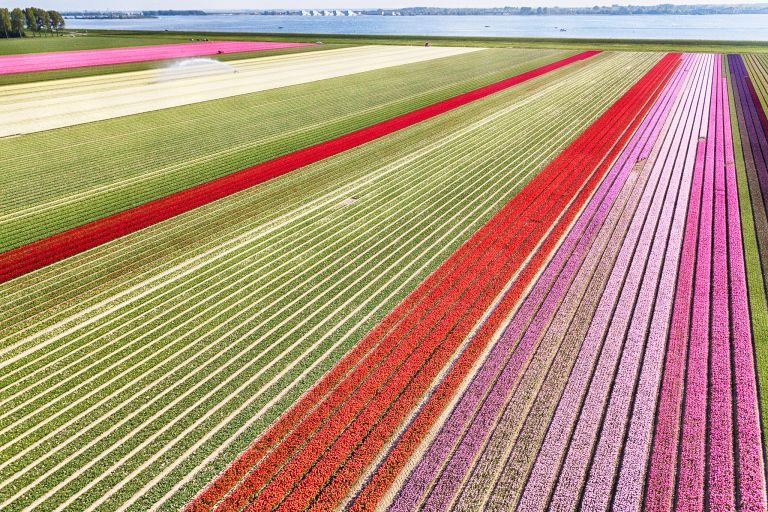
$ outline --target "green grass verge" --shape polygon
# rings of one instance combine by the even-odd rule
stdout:
[[[0,468],[0,495],[7,496],[4,508],[11,511],[33,504],[41,510],[68,501],[72,507],[112,510],[135,498],[128,510],[177,510],[283,411],[397,303],[654,64],[659,55],[605,55],[557,71],[214,203],[0,286],[3,306],[0,310],[1,357],[0,398],[9,408],[0,413],[0,461],[16,460]],[[183,274],[194,258],[201,258],[197,270]],[[470,123],[484,123],[463,134]]]
[[[0,139],[0,153],[13,156],[4,159],[7,170],[0,178],[2,185],[0,215],[11,215],[0,219],[0,252],[85,223],[247,167],[275,157],[320,142],[567,56],[571,53],[547,50],[506,50],[498,49],[400,66],[309,83],[10,138]],[[78,194],[89,194],[66,203],[55,203]],[[26,209],[23,217],[17,213]]]

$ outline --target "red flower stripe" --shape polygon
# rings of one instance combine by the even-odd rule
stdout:
[[[270,179],[337,154],[505,89],[571,63],[588,58],[600,52],[588,51],[570,57],[413,111],[330,140],[285,155],[190,188],[31,243],[0,254],[0,283],[159,222]]]
[[[187,510],[206,510],[222,498],[248,471],[257,462],[297,424],[353,367],[357,371],[350,376],[361,381],[365,376],[362,371],[366,364],[358,365],[368,353],[367,362],[381,359],[393,347],[376,345],[383,335],[397,326],[406,315],[413,310],[414,306],[425,298],[434,302],[443,292],[435,286],[454,269],[491,230],[487,229],[478,233],[458,250],[435,272],[390,313],[327,374],[290,409],[284,414],[241,455],[187,506]],[[411,124],[438,114],[434,106],[443,104],[441,113],[579,60],[583,60],[600,52],[592,51],[576,55],[436,104],[362,130],[366,130],[407,117]],[[516,197],[512,202],[516,204],[522,201],[523,197]],[[418,114],[427,109],[431,115]],[[375,345],[376,351],[368,355]],[[535,180],[543,185],[543,180]],[[325,408],[332,408],[330,403]]]
[[[581,141],[596,140],[605,147],[598,146],[596,151],[585,151],[585,147],[571,146],[543,174],[545,179],[521,191],[523,211],[518,213],[505,239],[493,244],[505,247],[501,257],[497,257],[498,249],[490,251],[463,276],[457,293],[447,292],[445,305],[431,311],[410,334],[411,342],[399,344],[395,352],[399,356],[381,366],[396,369],[394,377],[384,372],[378,372],[352,394],[356,408],[346,405],[326,423],[268,485],[251,505],[253,509],[268,509],[281,502],[298,480],[302,479],[300,486],[285,504],[290,508],[301,507],[309,502],[337,468],[378,422],[379,435],[366,437],[366,442],[378,445],[390,435],[473,325],[558,216],[615,143],[615,138],[605,140],[604,131],[611,126],[603,124],[582,134]],[[221,505],[222,509],[240,508],[271,475],[280,470],[280,459],[269,456]],[[609,123],[616,123],[623,133],[627,127],[622,114],[629,110],[635,115],[641,106],[635,97],[618,102],[606,118]],[[345,464],[346,476],[353,476],[356,472],[348,468],[366,465],[379,449],[365,450],[365,443],[351,461],[358,464]],[[294,452],[313,431],[315,423],[306,422],[301,425],[288,454]],[[398,399],[394,411],[382,421],[377,421],[407,385],[406,394]],[[355,481],[347,478],[347,484],[333,489],[336,496],[344,497],[347,485]],[[543,186],[548,195],[544,201],[537,200]],[[572,172],[573,167],[579,168],[585,160],[590,162],[578,173]],[[338,393],[345,398],[356,383]],[[325,449],[325,454],[317,465],[312,466]],[[457,329],[452,328],[458,319],[463,319]],[[437,319],[436,333],[429,330]],[[330,442],[339,448],[327,450]],[[519,232],[527,226],[531,232]],[[336,478],[334,484],[346,479]],[[450,332],[448,340],[440,342]],[[409,385],[417,372],[419,376]],[[302,478],[311,467],[311,473]]]
[[[550,252],[603,176],[605,171],[624,145],[677,66],[679,55],[671,54],[665,58],[668,62],[660,62],[659,67],[666,65],[671,66],[660,71],[661,75],[655,77],[650,71],[646,78],[652,77],[658,80],[658,88],[652,92],[646,104],[600,167],[543,243],[540,249],[518,277],[513,285],[483,325],[420,412],[403,434],[356,499],[351,508],[356,511],[371,509],[382,497],[392,484],[395,478],[448,403],[458,387],[485,347],[536,274]]]

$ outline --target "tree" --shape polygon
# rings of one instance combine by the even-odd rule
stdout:
[[[51,10],[47,12],[49,19],[49,25],[50,29],[58,34],[64,27],[65,23],[63,17],[59,12],[54,10]]]
[[[0,8],[0,30],[2,30],[3,38],[10,38],[13,30],[11,23],[10,14],[7,8]]]
[[[66,27],[66,23],[64,17],[57,10],[57,32],[61,33],[65,28]]]
[[[27,7],[29,8],[24,9],[24,12],[26,24],[26,28],[34,34],[38,30],[38,26],[36,16],[36,9],[32,7]]]
[[[12,32],[15,37],[25,37],[25,17],[23,11],[19,8],[14,8],[10,15],[11,20]]]
[[[43,9],[36,8],[35,10],[37,23],[39,31],[49,31],[49,17],[47,12]]]

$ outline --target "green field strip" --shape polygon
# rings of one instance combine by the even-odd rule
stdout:
[[[0,140],[0,151],[13,157],[5,159],[9,172],[0,177],[3,207],[0,213],[0,251],[4,251],[281,155],[349,132],[564,57],[562,52],[497,50],[392,68],[235,97]]]
[[[81,384],[66,396],[82,400],[34,433],[21,426],[24,436],[5,446],[3,460],[83,413],[87,414],[65,428],[61,450],[21,475],[21,482],[30,482],[79,450],[84,450],[32,488],[13,507],[41,498],[55,485],[71,477],[43,506],[82,493],[78,507],[112,494],[100,506],[109,510],[139,491],[133,507],[139,511],[168,497],[165,508],[178,508],[341,355],[386,312],[527,180],[531,171],[540,168],[658,57],[609,56],[594,66],[573,71],[572,82],[543,81],[530,87],[552,89],[520,109],[513,109],[472,133],[420,157],[425,147],[456,131],[470,119],[479,119],[509,105],[526,91],[498,95],[470,108],[412,128],[253,190],[246,191],[50,268],[3,286],[14,312],[63,297],[62,305],[47,325],[43,314],[35,316],[24,333],[43,336],[27,346],[12,334],[18,328],[4,320],[5,348],[19,340],[30,352],[9,366],[27,373],[26,385],[33,384],[32,373],[47,365],[54,393],[38,389],[49,403],[39,412],[28,407],[36,394],[5,380],[1,400],[12,391],[29,404],[20,409],[44,422],[69,404],[58,402],[54,395],[67,392],[59,382],[90,366],[116,378],[103,390],[95,391],[104,381]],[[198,367],[169,360],[171,347],[151,348],[151,328],[177,329],[169,342],[194,329],[190,320],[199,312],[209,319],[228,305],[241,309],[257,296],[265,300],[256,318],[265,319],[259,333],[273,330],[268,339],[255,332],[247,335],[249,322],[215,343],[201,339],[179,347],[178,356],[236,350],[244,351]],[[141,282],[183,258],[221,247],[240,234],[246,242],[220,270],[213,258],[198,270],[145,296],[128,317],[119,317],[129,296],[115,300],[112,314],[88,298],[113,296],[113,285],[136,284],[134,295],[148,289]],[[146,404],[138,416],[153,423],[125,438],[139,419],[132,418],[89,448],[87,443]],[[40,460],[34,454],[51,447],[46,440],[11,464],[1,464],[5,482],[10,470]],[[390,163],[407,154],[416,155],[393,174],[371,175],[371,166]],[[220,369],[228,366],[244,370],[225,385],[221,372],[205,380],[198,368]],[[390,225],[408,218],[402,229],[424,230],[429,235],[402,241]],[[148,262],[133,268],[132,251],[148,256],[156,249],[158,271],[150,271]],[[296,291],[271,297],[258,290],[266,281]],[[85,467],[108,448],[104,463],[125,459],[115,471],[105,471],[101,463]],[[113,354],[100,345],[122,336],[133,341]],[[164,390],[176,397],[177,403],[151,420],[168,403],[151,399]],[[232,325],[220,317],[204,328],[222,335]],[[216,285],[189,305],[183,302],[191,294],[211,288],[205,279],[214,275]],[[348,274],[338,254],[348,254],[360,268]],[[596,85],[606,93],[598,98],[582,94],[601,73]],[[532,147],[521,146],[529,129],[541,135]],[[54,290],[57,274],[77,292]],[[6,415],[2,420],[3,436],[11,435],[13,421]],[[182,413],[207,390],[212,394],[190,412]],[[102,310],[106,316],[80,328],[78,324]],[[96,283],[88,293],[82,289],[92,269]],[[339,193],[338,188],[368,179],[364,186]],[[117,394],[87,412],[108,390]],[[115,275],[112,256],[128,265]],[[340,202],[354,192],[360,200],[340,207]],[[392,258],[375,264],[374,254],[383,251]],[[567,116],[554,131],[552,121],[567,110]],[[522,174],[519,182],[509,182],[511,168]],[[200,384],[193,395],[181,396],[193,383]],[[407,267],[392,264],[399,257],[413,262]],[[132,364],[137,365],[129,376],[117,376]],[[76,311],[92,307],[86,316],[77,319]],[[174,388],[186,375],[196,380]],[[219,425],[221,416],[233,416],[226,425]],[[228,322],[245,320],[227,313]],[[165,496],[177,481],[184,485]],[[168,453],[147,462],[164,448]],[[272,233],[266,231],[271,222],[278,223]],[[292,336],[314,330],[297,341]],[[302,299],[306,313],[294,300]],[[220,412],[205,416],[221,404]],[[270,208],[264,199],[277,200]],[[244,348],[256,342],[264,347]],[[89,434],[81,430],[90,421]],[[221,448],[209,462],[204,459]]]
[[[768,109],[768,59],[762,55],[749,54],[747,55],[741,55],[743,59],[753,85],[760,99],[763,109]]]
[[[768,220],[755,173],[753,156],[746,153],[752,151],[747,137],[742,139],[741,134],[746,132],[743,117],[738,120],[736,103],[739,91],[734,90],[730,77],[731,73],[726,59],[725,63],[728,80],[730,111],[738,189],[748,293],[750,306],[752,332],[754,344],[763,438],[764,446],[768,440],[768,303],[766,299],[765,268],[761,263],[761,254],[758,233],[768,233]],[[758,89],[757,80],[753,80],[758,94],[763,93],[761,100],[765,101],[765,83]],[[750,60],[745,59],[751,77]],[[746,148],[742,142],[746,142]]]
[[[185,247],[189,242],[186,237],[189,232],[172,223],[174,238],[169,241],[162,230],[145,231],[161,238],[148,238],[155,246],[149,246],[139,255],[111,249],[103,267],[96,269],[86,277],[77,271],[77,266],[68,266],[69,272],[49,272],[44,269],[28,277],[23,286],[8,285],[6,297],[8,308],[0,312],[0,321],[17,327],[19,310],[26,321],[33,320],[33,311],[39,311],[48,320],[54,320],[60,307],[66,307],[70,300],[82,301],[78,293],[86,288],[91,292],[97,288],[102,279],[109,279],[114,287],[115,278],[120,276],[133,281],[141,271],[157,272],[164,269],[162,262],[165,254],[174,261],[184,261],[184,256],[178,252],[180,247]],[[229,238],[216,230],[228,225],[227,235],[240,233],[234,227],[245,225],[250,226],[255,220],[241,208],[223,213],[214,206],[199,211],[215,213],[183,217],[198,225],[195,234],[196,248],[203,242]],[[262,207],[258,215],[272,215],[265,220],[274,219],[279,212],[289,212],[293,208],[302,207],[301,198],[306,198],[309,190],[304,189],[304,194],[297,198],[296,183],[306,183],[307,178],[292,175],[283,177],[276,185],[265,184],[257,197],[271,208]],[[506,101],[533,101],[534,95],[548,94],[543,88],[561,81],[573,71],[586,68],[572,68],[568,70],[558,70],[546,78],[540,77],[530,82],[526,88],[513,88],[499,96]],[[442,115],[438,123],[427,126],[441,126],[444,122],[455,126],[471,119],[481,119],[487,116],[487,108],[481,103],[462,107],[462,113]],[[443,137],[430,130],[406,131],[391,135],[405,147],[439,141]],[[312,172],[311,178],[313,186],[327,184],[329,179],[338,184],[346,174],[334,164],[334,173],[305,170],[301,172]],[[47,302],[39,301],[40,309],[31,310],[26,290],[31,282],[39,283],[40,297],[51,299]],[[387,158],[390,154],[389,147],[374,143],[366,146],[366,153],[379,158]],[[92,258],[103,255],[102,251],[91,251],[78,257],[79,265],[83,265]],[[359,153],[349,152],[336,158],[335,164],[344,161]],[[281,187],[280,196],[272,196],[276,186]],[[325,165],[319,164],[309,169],[328,169]],[[235,196],[250,201],[253,195]],[[204,225],[212,229],[200,230],[199,225]],[[116,293],[114,288],[109,290],[106,296]],[[43,287],[41,281],[47,279],[49,283]],[[127,286],[132,281],[120,281]],[[235,203],[220,203],[227,206]]]
[[[768,52],[768,42],[757,41],[677,40],[673,39],[659,40],[579,38],[489,37],[473,36],[377,35],[343,34],[279,33],[254,33],[211,31],[157,31],[135,30],[95,30],[67,29],[74,36],[15,39],[9,39],[7,50],[0,47],[0,51],[11,53],[27,53],[49,51],[58,51],[183,42],[191,38],[205,38],[223,40],[310,42],[320,41],[326,44],[344,44],[359,45],[378,44],[423,45],[427,39],[434,45],[447,46],[475,46],[493,48],[539,48],[577,51],[587,49],[599,49],[608,51],[693,52],[736,52],[741,53]]]

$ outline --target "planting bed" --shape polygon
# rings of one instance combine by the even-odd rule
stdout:
[[[763,274],[755,272],[757,247],[766,240],[755,230],[743,173],[752,168],[758,185],[765,165],[752,148],[764,143],[767,126],[740,56],[668,55],[423,283],[187,507],[191,510],[325,509],[346,506],[356,511],[384,506],[392,510],[495,509],[545,510],[670,509],[766,510],[765,466],[758,402],[761,371],[765,308]],[[562,215],[546,204],[547,186],[557,189],[578,216]],[[595,179],[572,190],[550,173],[565,166],[571,179]],[[538,228],[548,232],[562,240],[554,246],[536,240]],[[520,272],[515,265],[527,258],[526,242],[539,249]],[[757,194],[755,212],[764,215],[762,196]],[[510,239],[498,238],[512,218]],[[753,137],[744,140],[731,118]],[[514,221],[529,228],[515,236]],[[506,259],[511,263],[495,264],[497,250]],[[526,219],[524,211],[545,211]]]
[[[259,57],[224,63],[207,59],[192,59],[158,65],[156,69],[137,72],[109,74],[86,78],[56,80],[3,87],[0,99],[3,108],[0,112],[0,137],[48,130],[146,112],[208,101],[379,69],[477,52],[480,48],[422,48],[390,46],[370,46],[295,53],[270,57]]]
[[[32,167],[9,173],[23,194],[0,217],[9,229],[0,263],[0,505],[7,510],[447,510],[767,510],[765,442],[768,411],[768,58],[751,55],[624,53],[487,50],[387,70],[18,137],[0,142],[29,153],[44,139],[69,152],[60,187],[42,188],[46,175]],[[105,126],[115,130],[115,153],[98,161],[91,135]],[[156,132],[167,148],[179,144],[178,154],[143,158],[134,145],[148,149]],[[187,117],[211,120],[223,136],[184,131]],[[255,135],[242,127],[268,114],[278,119]],[[159,120],[163,128],[132,140],[127,134]],[[79,172],[91,157],[110,172]],[[350,48],[341,60],[373,55]]]
[[[401,66],[283,88],[11,138],[0,139],[0,153],[5,154],[0,197],[0,251],[4,251],[147,202],[413,110],[568,57],[570,53],[544,50],[516,51],[490,50]]]

